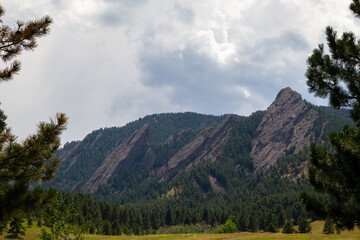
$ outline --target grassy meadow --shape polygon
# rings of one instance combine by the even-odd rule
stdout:
[[[235,240],[239,239],[250,240],[261,240],[290,239],[305,239],[309,240],[316,239],[321,239],[328,240],[326,239],[341,240],[360,240],[360,230],[356,229],[350,232],[346,231],[339,234],[334,234],[328,235],[322,234],[324,222],[320,221],[312,222],[312,234],[293,234],[271,233],[253,233],[245,232],[229,234],[218,234],[214,233],[206,234],[168,234],[156,235],[134,236],[136,235],[128,236],[124,235],[120,236],[91,235],[88,234],[84,235],[85,239],[93,240],[91,239],[108,240],[160,240],[171,239],[180,240],[184,239],[203,240],[213,240],[217,239],[228,240]],[[39,239],[40,228],[34,226],[30,228],[26,228],[26,234],[23,239],[25,240],[30,239]],[[3,235],[0,235],[0,240],[4,239],[8,239],[4,231]]]

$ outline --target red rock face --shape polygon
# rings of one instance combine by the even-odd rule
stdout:
[[[106,158],[102,164],[95,172],[92,176],[85,184],[80,190],[84,193],[91,193],[96,191],[100,185],[105,184],[110,177],[117,173],[118,169],[121,168],[127,169],[139,165],[151,165],[154,157],[149,141],[149,125],[145,124],[142,128],[138,130],[130,137],[124,141],[113,150]]]
[[[260,124],[255,133],[254,139],[252,143],[252,148],[251,155],[254,160],[255,171],[260,171],[265,170],[276,163],[276,162],[280,156],[284,155],[285,151],[293,148],[295,153],[297,153],[310,143],[313,134],[307,132],[312,128],[315,121],[318,117],[317,112],[306,105],[302,99],[300,94],[294,91],[289,88],[285,88],[280,91],[275,100],[269,107]]]

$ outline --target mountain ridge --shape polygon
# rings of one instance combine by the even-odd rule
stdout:
[[[158,114],[150,115],[128,124],[121,128],[113,128],[97,130],[85,137],[84,141],[68,143],[58,154],[62,161],[62,165],[56,176],[53,186],[60,183],[65,183],[67,190],[80,191],[84,193],[90,193],[100,199],[112,199],[123,203],[150,198],[158,199],[172,189],[177,189],[178,194],[189,197],[197,192],[199,197],[212,196],[217,192],[225,195],[233,194],[237,186],[241,185],[244,177],[254,175],[259,172],[266,171],[277,164],[279,159],[289,155],[295,156],[306,148],[311,141],[326,141],[325,136],[330,129],[335,130],[346,120],[345,113],[332,112],[328,109],[314,106],[302,100],[301,95],[289,88],[281,90],[274,101],[266,111],[258,111],[247,117],[232,115],[215,116],[192,113],[164,114]],[[136,148],[130,144],[135,135],[139,135],[142,143]],[[295,160],[297,168],[303,169],[307,165]],[[297,174],[303,170],[290,171]],[[300,176],[294,176],[292,181]]]

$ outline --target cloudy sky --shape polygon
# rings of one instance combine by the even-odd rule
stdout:
[[[20,58],[23,68],[13,81],[0,84],[0,105],[8,117],[8,123],[21,140],[34,131],[38,122],[47,120],[58,112],[65,112],[69,118],[68,130],[63,134],[62,142],[82,139],[90,132],[101,127],[122,126],[128,122],[152,113],[192,111],[207,114],[219,115],[229,113],[248,115],[257,110],[265,110],[271,103],[280,89],[289,86],[313,104],[324,105],[326,101],[315,98],[307,92],[305,74],[307,57],[318,44],[324,42],[324,30],[327,25],[331,25],[340,33],[344,31],[358,31],[360,25],[348,9],[350,0],[170,0],[2,0],[1,4],[5,9],[4,24],[14,26],[15,19],[32,20],[49,14],[54,20],[50,34],[39,41],[39,47],[32,52],[24,52]]]

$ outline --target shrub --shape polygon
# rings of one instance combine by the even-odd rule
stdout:
[[[225,224],[220,227],[217,232],[220,233],[234,233],[238,231],[236,224],[231,220],[229,220],[231,219],[227,220]]]

